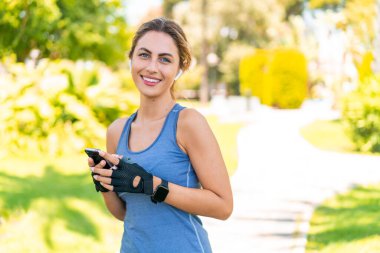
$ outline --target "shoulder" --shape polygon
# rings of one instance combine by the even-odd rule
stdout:
[[[121,134],[128,119],[129,118],[118,118],[109,125],[107,129],[107,137],[106,135],[107,143],[107,149],[113,153],[115,153],[117,148],[117,147]]]
[[[187,154],[190,151],[191,147],[199,147],[200,144],[209,142],[211,137],[213,139],[213,134],[211,129],[205,117],[201,113],[194,109],[185,109],[181,111],[177,125],[177,140],[181,147],[186,150]]]
[[[208,125],[206,118],[198,111],[194,109],[190,108],[185,108],[180,112],[179,117],[178,124],[179,128],[186,130],[198,130],[203,127],[207,127]]]
[[[128,117],[124,118],[119,118],[114,121],[108,126],[107,131],[107,135],[108,133],[112,134],[116,132],[122,131],[123,127],[124,129],[125,124],[128,119]]]

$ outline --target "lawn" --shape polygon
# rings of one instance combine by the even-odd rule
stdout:
[[[380,202],[380,184],[370,186],[358,187],[344,194],[341,194],[327,200],[315,210],[311,222],[310,230],[308,234],[307,253],[313,252],[326,253],[332,252],[337,253],[359,253],[380,252],[380,214],[379,210]]]
[[[0,253],[12,253],[21,252],[25,253],[66,252],[116,252],[119,247],[123,224],[110,216],[104,206],[100,195],[95,192],[86,163],[85,154],[68,156],[55,160],[34,160],[8,159],[2,162],[0,173],[0,213],[1,217],[0,234]]]
[[[324,120],[319,120],[308,125],[301,129],[301,135],[312,144],[317,147],[321,149],[332,151],[343,152],[355,152],[355,147],[351,140],[347,136],[341,123],[340,120],[334,120],[330,121]]]
[[[73,252],[77,253],[86,252],[112,253],[118,251],[123,229],[123,224],[108,213],[99,194],[95,192],[86,162],[86,155],[84,154],[69,155],[56,159],[43,158],[27,159],[9,157],[1,161],[0,178],[0,253],[44,253],[50,252],[59,253]],[[207,118],[218,140],[230,174],[234,172],[237,166],[237,158],[236,135],[242,124],[221,124],[216,117],[211,116]]]
[[[364,253],[375,252],[380,252],[380,214],[379,210],[380,202],[380,184],[368,186],[359,186],[343,194],[340,194],[326,200],[315,210],[311,219],[306,252],[311,253],[317,252],[328,253],[332,252],[337,253],[353,253],[360,252]],[[354,145],[344,133],[339,121],[317,121],[301,129],[301,134],[310,142],[317,147],[326,150],[341,152],[355,152]]]
[[[220,123],[220,122],[217,116],[207,116],[207,120],[215,135],[218,142],[225,162],[230,176],[234,174],[238,165],[237,142],[237,135],[240,129],[244,125],[241,123]]]

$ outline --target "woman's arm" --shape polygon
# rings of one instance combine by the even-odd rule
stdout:
[[[107,208],[114,217],[122,221],[123,221],[126,213],[126,206],[124,201],[120,199],[118,195],[114,192],[110,191],[108,192],[102,192],[102,195]],[[118,119],[109,126],[107,130],[106,142],[107,148],[107,152],[111,154],[116,154],[117,145],[123,128],[125,123],[125,119]]]
[[[233,198],[227,170],[223,160],[219,146],[206,120],[201,114],[194,110],[186,109],[180,113],[177,130],[177,141],[179,145],[189,156],[198,178],[202,186],[202,189],[197,189],[185,187],[171,183],[169,183],[169,193],[166,198],[165,202],[184,211],[194,214],[225,220],[231,215],[233,207]],[[111,176],[113,171],[105,169],[98,169],[94,172],[101,174],[96,179],[101,182],[102,186],[112,191],[115,190],[111,184]],[[109,153],[100,153],[100,155],[117,165],[119,162],[118,158],[114,157]],[[160,178],[153,176],[153,190],[162,182]],[[136,171],[128,176],[123,176],[126,184],[129,184],[128,178],[133,178]],[[134,180],[135,187],[138,185],[139,175]]]
[[[175,184],[169,183],[169,193],[165,202],[180,209],[190,213],[225,220],[231,215],[233,208],[233,198],[228,173],[217,141],[205,118],[198,112],[192,109],[186,109],[180,112],[177,130],[177,141],[179,145],[189,156],[192,164],[202,187],[201,189],[194,189],[180,186]]]

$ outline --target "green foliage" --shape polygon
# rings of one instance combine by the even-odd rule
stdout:
[[[16,53],[18,61],[24,61],[33,49],[39,50],[41,58],[50,57],[48,58],[91,59],[98,59],[114,66],[118,62],[124,60],[130,36],[127,31],[126,23],[121,10],[122,5],[120,0],[105,1],[98,0],[80,1],[58,0],[31,0],[27,1],[21,0],[6,0],[0,2],[0,57],[12,53]]]
[[[217,54],[220,60],[218,65],[214,67],[213,72],[209,77],[215,79],[216,83],[221,82],[226,83],[228,88],[231,93],[238,93],[239,89],[238,82],[238,68],[242,53],[246,53],[245,49],[249,47],[265,47],[274,40],[271,34],[281,34],[280,30],[284,28],[284,22],[289,16],[299,14],[302,7],[302,1],[298,0],[273,0],[263,1],[241,0],[234,2],[234,4],[227,0],[208,0],[205,13],[202,12],[202,0],[193,0],[191,1],[180,1],[177,5],[172,17],[181,24],[187,34],[192,47],[192,51],[196,59],[201,62],[203,49],[211,53]],[[202,39],[202,28],[206,29],[205,34],[207,45],[202,45],[203,37]],[[202,18],[202,14],[204,16],[206,25],[203,27]],[[175,1],[163,1],[170,3]],[[282,41],[282,37],[278,41]],[[247,23],[249,27],[247,30]]]
[[[343,102],[343,107],[342,116],[349,133],[358,150],[366,152],[380,152],[380,103],[379,105],[380,97],[380,76],[377,77],[367,78],[364,82],[360,83],[356,90],[355,90],[346,97]]]
[[[116,118],[129,113],[135,109],[136,97],[130,89],[124,88],[125,84],[118,79],[118,75],[102,64],[95,62],[73,62],[66,60],[53,61],[42,60],[35,66],[16,63],[8,59],[2,64],[6,72],[0,80],[0,88],[2,92],[0,98],[0,104],[2,111],[0,118],[0,138],[6,149],[2,150],[2,155],[9,153],[34,153],[40,151],[52,155],[60,154],[75,150],[80,152],[85,146],[96,147],[104,147],[105,127]]]
[[[379,224],[380,220],[378,209],[380,202],[379,198],[380,188],[380,184],[368,186],[360,186],[353,189],[346,193],[335,196],[323,202],[315,211],[310,222],[310,228],[308,234],[306,249],[306,253],[331,253],[329,252],[340,253],[373,252],[380,252],[380,228]]]
[[[174,86],[176,91],[187,90],[195,90],[199,89],[203,72],[203,70],[201,66],[197,66],[195,67],[190,69],[183,74],[176,82]]]
[[[242,58],[253,51],[251,47],[241,43],[236,42],[231,44],[226,51],[223,56],[223,62],[220,64],[219,69],[223,74],[222,81],[226,83],[228,87],[229,94],[238,95],[240,94],[239,85],[239,75],[235,74],[239,72],[239,64]]]
[[[163,12],[165,17],[172,18],[173,7],[178,3],[182,1],[180,0],[163,0],[162,6]]]
[[[342,1],[340,0],[310,0],[308,4],[311,9],[323,9],[332,8],[334,9],[342,5]]]
[[[281,108],[299,108],[307,95],[307,64],[305,56],[297,50],[293,49],[282,49],[268,50],[258,49],[254,54],[249,55],[242,59],[239,73],[242,93],[246,95],[252,95],[258,97],[261,101],[264,104]]]
[[[284,19],[287,20],[289,20],[290,16],[292,16],[301,15],[304,9],[304,1],[302,0],[278,0],[278,1],[285,9],[285,15]]]

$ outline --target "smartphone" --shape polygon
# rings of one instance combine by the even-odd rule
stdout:
[[[105,166],[102,168],[108,169],[112,167],[113,165],[113,164],[104,158],[99,155],[99,149],[91,148],[85,148],[85,151],[88,156],[94,160],[95,165],[99,163],[103,160],[107,161],[106,162]]]

